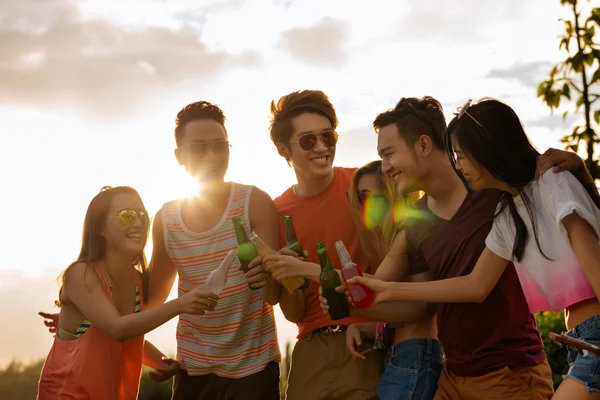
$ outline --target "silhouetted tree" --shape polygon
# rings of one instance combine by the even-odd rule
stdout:
[[[600,27],[600,7],[593,8],[589,16],[581,25],[581,12],[578,8],[578,0],[560,0],[562,5],[568,5],[573,11],[573,20],[563,20],[565,27],[565,33],[560,36],[559,50],[564,48],[568,55],[566,59],[552,68],[549,78],[541,83],[538,88],[537,94],[552,112],[559,107],[563,98],[575,101],[575,112],[579,112],[583,106],[584,125],[575,126],[572,132],[561,139],[568,149],[577,152],[582,141],[586,144],[587,156],[585,163],[594,180],[600,178],[600,170],[597,159],[594,159],[594,145],[599,141],[593,126],[593,121],[600,125],[600,108],[593,109],[593,105],[600,97],[600,92],[592,92],[600,86],[600,43],[594,42],[596,29]],[[565,111],[562,115],[565,119],[569,111]]]

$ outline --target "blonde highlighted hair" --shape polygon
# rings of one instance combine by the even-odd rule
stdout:
[[[348,194],[352,214],[357,230],[362,250],[366,255],[369,261],[369,266],[368,273],[373,274],[382,262],[389,250],[397,234],[400,230],[400,222],[395,215],[395,210],[396,206],[405,201],[415,201],[421,197],[421,193],[412,193],[405,196],[398,194],[395,183],[384,175],[381,170],[381,161],[373,161],[356,170],[353,176]],[[385,215],[380,225],[372,229],[370,229],[366,226],[362,216],[363,208],[358,190],[358,185],[362,177],[371,174],[377,175],[379,188],[388,201],[390,206]]]

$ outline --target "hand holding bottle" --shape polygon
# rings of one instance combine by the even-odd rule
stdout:
[[[246,280],[251,289],[254,290],[260,289],[267,285],[268,280],[270,276],[263,263],[263,257],[259,255],[252,260],[248,265],[248,269],[245,273]]]
[[[214,293],[203,290],[201,287],[198,287],[191,290],[191,291],[177,299],[181,313],[204,315],[208,311],[212,311],[217,304],[218,296]]]
[[[391,300],[389,291],[391,282],[388,282],[373,278],[362,276],[355,276],[347,280],[347,284],[352,285],[362,285],[370,289],[373,293],[373,300],[370,306]],[[351,297],[348,296],[349,301],[352,301]]]

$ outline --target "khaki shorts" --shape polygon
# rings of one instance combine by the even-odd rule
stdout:
[[[448,370],[445,363],[441,376],[438,382],[438,389],[433,400],[535,400],[542,400],[551,399],[554,393],[551,370],[548,361],[531,367],[505,367],[481,376],[471,376],[467,377],[457,376]]]
[[[287,400],[377,400],[376,389],[382,376],[384,365],[384,355],[382,351],[372,350],[366,354],[366,360],[358,359],[352,356],[347,350],[345,344],[345,331],[326,333],[318,330],[297,341],[292,356],[290,376],[288,381]],[[365,340],[362,348],[372,347],[373,343]]]

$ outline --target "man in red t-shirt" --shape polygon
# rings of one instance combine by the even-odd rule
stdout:
[[[347,197],[354,169],[333,167],[337,140],[336,128],[338,123],[335,109],[322,91],[307,90],[291,93],[272,103],[271,137],[279,153],[294,169],[298,183],[287,190],[274,201],[281,218],[286,215],[292,216],[298,241],[308,253],[307,258],[313,270],[299,276],[310,277],[309,286],[290,294],[287,290],[281,289],[280,307],[288,320],[297,323],[299,330],[298,339],[293,352],[287,395],[288,400],[329,400],[378,399],[375,391],[383,371],[383,354],[377,351],[367,352],[365,361],[354,357],[345,349],[345,330],[351,323],[366,322],[365,318],[350,317],[334,321],[320,311],[318,295],[320,269],[315,244],[321,240],[325,243],[333,268],[341,269],[340,261],[335,251],[335,242],[342,239],[354,262],[363,270],[367,269],[368,259],[361,249],[358,236]],[[286,243],[282,234],[281,247]]]

